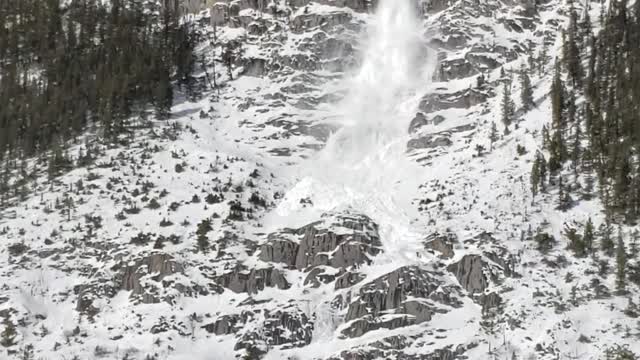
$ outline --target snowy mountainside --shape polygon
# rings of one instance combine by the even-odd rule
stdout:
[[[264,7],[261,1],[211,2],[202,12],[188,16],[201,35],[198,53],[202,55],[201,79],[220,88],[207,90],[199,100],[177,102],[170,122],[154,122],[154,128],[139,130],[121,146],[109,148],[90,141],[74,150],[92,156],[85,165],[50,181],[44,175],[33,180],[33,194],[0,212],[0,316],[3,342],[0,358],[87,359],[503,359],[600,359],[614,343],[639,353],[638,284],[630,284],[627,296],[614,294],[614,273],[598,274],[592,258],[575,258],[566,250],[565,229],[592,218],[597,225],[604,221],[599,200],[582,200],[568,211],[557,211],[554,191],[533,197],[528,180],[533,158],[541,146],[542,128],[550,119],[551,62],[531,73],[537,108],[519,115],[507,134],[502,132],[500,95],[507,78],[516,78],[521,65],[548,48],[549,58],[562,55],[558,31],[567,22],[565,2],[440,1],[406,2],[383,0],[378,4],[361,1],[296,1]],[[533,230],[542,229],[558,241],[547,253],[540,253]],[[500,138],[490,141],[492,123],[499,125]],[[605,4],[589,3],[593,19]],[[517,95],[520,86],[514,80],[511,92]]]

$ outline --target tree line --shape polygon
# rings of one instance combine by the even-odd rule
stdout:
[[[531,181],[534,194],[553,186],[558,188],[558,208],[565,209],[572,205],[572,194],[588,199],[597,195],[602,201],[611,221],[614,217],[629,222],[635,222],[640,216],[640,1],[630,8],[627,0],[616,0],[609,2],[608,8],[603,7],[600,16],[601,29],[597,34],[593,33],[588,11],[579,16],[570,2],[568,28],[562,33],[563,45],[561,58],[556,60],[554,75],[550,91],[552,113],[550,125],[543,128],[543,144],[548,156],[538,153],[533,165]]]
[[[181,23],[172,9],[137,0],[112,0],[109,5],[97,0],[73,0],[64,4],[59,0],[5,0],[0,3],[0,18],[5,20],[0,24],[0,159],[8,156],[23,157],[62,147],[65,142],[78,136],[89,126],[97,125],[104,139],[109,141],[130,130],[132,119],[145,119],[152,110],[159,119],[168,119],[174,98],[172,82],[190,85],[194,64],[193,50],[196,39],[188,24]]]

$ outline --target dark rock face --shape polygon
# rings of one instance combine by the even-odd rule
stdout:
[[[99,309],[94,306],[93,302],[98,299],[103,298],[111,298],[117,294],[117,290],[109,284],[103,282],[101,283],[77,286],[74,290],[78,297],[76,304],[76,311],[87,316],[92,317],[99,313]]]
[[[318,266],[330,266],[336,268],[346,268],[370,262],[370,258],[376,255],[381,251],[377,225],[364,215],[344,215],[337,218],[335,223],[329,224],[321,222],[313,223],[298,229],[285,229],[281,233],[271,234],[268,242],[261,247],[260,257],[261,261],[282,263],[299,270],[303,270]],[[327,229],[341,227],[349,230],[340,233]]]
[[[316,267],[311,269],[304,281],[304,285],[310,285],[317,288],[322,284],[326,284],[334,281],[339,273],[336,269],[328,267],[322,266],[320,267]]]
[[[496,292],[492,292],[488,294],[482,294],[476,298],[477,302],[482,306],[482,311],[485,315],[495,309],[499,308],[502,303],[502,299]]]
[[[279,270],[272,268],[253,269],[249,270],[245,266],[237,265],[233,270],[218,277],[216,282],[222,287],[227,288],[237,293],[244,293],[255,294],[267,287],[276,287],[280,289],[288,289],[290,285],[284,276]]]
[[[296,307],[289,307],[284,309],[275,311],[262,310],[260,316],[255,318],[263,319],[253,325],[250,330],[238,334],[239,339],[235,346],[235,350],[266,346],[271,347],[278,346],[284,349],[309,345],[312,339],[313,324],[307,316],[301,310]]]
[[[346,272],[336,279],[335,286],[335,290],[339,290],[341,289],[348,288],[364,280],[365,276],[359,273],[355,272]]]
[[[94,300],[104,298],[113,298],[120,290],[131,291],[131,298],[146,304],[157,303],[164,301],[171,302],[178,294],[191,296],[197,293],[207,293],[196,286],[187,285],[178,282],[174,279],[168,280],[172,275],[180,275],[184,270],[184,266],[176,261],[168,254],[157,253],[149,255],[134,261],[123,262],[111,269],[117,272],[115,277],[110,281],[101,279],[89,284],[76,287],[75,291],[78,296],[76,311],[92,316],[97,314],[99,310],[93,305]]]
[[[432,149],[442,147],[450,147],[453,143],[450,138],[449,133],[445,132],[443,133],[429,134],[422,137],[416,139],[412,139],[407,143],[407,147],[409,150],[424,149]]]
[[[426,249],[434,250],[440,254],[439,257],[447,259],[454,257],[453,245],[457,240],[456,234],[449,233],[442,235],[436,233],[431,235],[426,239],[425,246]]]
[[[491,251],[484,251],[482,255],[466,255],[459,261],[448,266],[448,270],[457,278],[461,286],[467,290],[470,294],[480,294],[485,292],[490,282],[497,283],[501,282],[501,276],[508,277],[517,277],[518,275],[514,270],[516,258],[505,249],[497,246],[492,246]],[[484,233],[469,241],[496,241],[490,234]],[[495,297],[488,301],[495,302]]]
[[[292,31],[295,33],[302,33],[315,28],[328,29],[341,25],[345,25],[351,21],[352,17],[350,13],[343,11],[335,11],[335,12],[319,14],[315,13],[301,14],[293,18],[291,24]]]
[[[207,332],[212,333],[216,335],[227,335],[236,333],[246,323],[251,320],[255,317],[254,313],[250,311],[244,311],[239,314],[224,315],[218,318],[215,322],[202,326]]]
[[[410,134],[414,133],[421,127],[430,124],[429,120],[426,117],[424,113],[418,112],[420,113],[417,113],[413,120],[411,122],[409,128],[409,132]]]
[[[353,321],[342,333],[350,337],[358,337],[369,331],[381,328],[386,328],[390,329],[429,321],[434,313],[447,311],[435,304],[436,302],[458,308],[461,304],[457,298],[458,292],[456,287],[445,285],[438,275],[415,266],[400,268],[365,285],[360,290],[359,295],[349,306],[346,318],[347,321]]]
[[[454,349],[452,346],[434,350],[433,352],[426,354],[407,354],[403,352],[403,349],[410,345],[412,341],[403,337],[395,337],[391,338],[386,338],[382,341],[376,342],[360,349],[354,349],[341,352],[339,356],[333,356],[327,360],[364,360],[387,359],[410,360],[446,360],[465,359],[464,354],[469,347],[460,345]]]
[[[116,279],[116,283],[121,290],[133,290],[134,293],[139,294],[143,292],[143,288],[140,281],[142,276],[153,273],[157,274],[154,278],[154,280],[159,281],[165,277],[183,271],[184,269],[182,265],[174,261],[170,255],[164,254],[155,254],[144,258],[133,265],[124,267],[122,275]]]
[[[485,263],[480,255],[466,255],[459,261],[450,265],[447,269],[454,274],[454,275],[458,280],[461,286],[470,293],[482,293],[488,287],[488,280],[484,273]]]
[[[257,77],[261,77],[265,75],[267,71],[267,60],[259,58],[250,58],[244,60],[244,68],[243,75]]]
[[[472,124],[468,124],[452,128],[448,130],[430,134],[426,134],[408,141],[407,146],[408,151],[422,149],[434,149],[451,146],[453,143],[451,139],[451,136],[456,133],[473,130],[476,127]]]
[[[426,95],[421,101],[419,107],[421,111],[428,114],[436,111],[454,108],[466,109],[468,108],[485,102],[491,95],[484,91],[471,88],[472,89],[467,89],[454,93],[449,94],[443,93],[435,93]]]

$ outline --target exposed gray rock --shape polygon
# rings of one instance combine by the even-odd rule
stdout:
[[[468,131],[475,129],[475,124],[466,124],[443,131],[435,133],[420,135],[416,138],[411,139],[407,144],[408,151],[420,149],[434,149],[451,146],[453,143],[451,139],[452,134]],[[437,115],[434,119],[437,119]]]
[[[382,341],[379,341],[361,348],[352,349],[341,352],[339,356],[334,356],[326,360],[369,360],[386,359],[409,360],[446,360],[467,359],[463,354],[473,345],[468,346],[460,345],[454,349],[452,345],[426,354],[408,354],[403,351],[406,347],[411,345],[412,341],[400,339],[386,338]],[[395,349],[398,346],[402,346],[402,348]],[[389,346],[390,343],[394,346]]]
[[[342,333],[350,337],[358,337],[369,331],[381,328],[387,328],[391,329],[429,321],[434,313],[447,311],[446,307],[438,306],[437,302],[451,307],[459,307],[462,303],[457,299],[458,293],[457,287],[446,285],[438,274],[422,269],[416,266],[408,266],[400,268],[365,285],[360,289],[359,296],[350,303],[346,317],[346,321],[352,321]]]
[[[249,58],[244,60],[244,66],[243,64],[244,69],[242,74],[246,76],[261,77],[265,75],[267,71],[267,60],[260,58]]]
[[[275,311],[262,310],[262,314],[260,318],[264,319],[261,323],[255,324],[246,332],[239,335],[239,339],[235,346],[235,350],[251,348],[251,347],[265,345],[269,347],[279,346],[284,349],[288,348],[301,347],[311,343],[314,325],[303,311],[294,306],[291,306],[284,309]]]
[[[207,332],[212,333],[218,335],[224,335],[235,334],[242,326],[255,317],[255,313],[250,311],[244,311],[240,314],[224,315],[218,318],[215,322],[202,326]]]
[[[337,278],[335,284],[335,290],[338,290],[351,287],[365,279],[365,275],[355,272],[346,272]]]
[[[483,261],[482,256],[478,255],[465,255],[461,260],[453,264],[449,265],[447,269],[454,274],[454,275],[458,280],[461,286],[470,293],[482,293],[488,286],[488,281],[487,277],[484,273],[485,264]]]
[[[291,28],[294,33],[301,33],[318,27],[324,30],[329,30],[339,25],[344,25],[348,23],[353,19],[350,13],[345,11],[336,11],[332,12],[319,14],[317,13],[303,13],[294,17],[291,22]]]
[[[457,237],[452,233],[442,234],[434,233],[427,238],[425,244],[425,248],[439,252],[440,254],[439,256],[446,259],[454,257],[453,244],[457,242]]]
[[[222,26],[226,24],[229,20],[230,15],[229,12],[229,5],[225,3],[218,2],[212,6],[210,10],[211,18],[211,26]]]
[[[271,234],[267,243],[261,246],[260,259],[266,262],[280,262],[300,270],[318,266],[329,266],[337,268],[346,268],[365,263],[370,263],[372,257],[379,254],[381,245],[376,224],[367,217],[362,215],[356,215],[344,214],[332,219],[327,220],[310,224],[298,229],[286,229],[279,233]],[[338,232],[333,230],[341,227],[346,230]]]
[[[168,254],[159,253],[146,256],[137,260],[129,261],[123,261],[111,269],[117,273],[111,280],[96,273],[94,282],[74,287],[74,291],[78,297],[76,304],[76,310],[83,314],[94,316],[100,311],[94,305],[94,301],[98,299],[106,299],[114,297],[120,290],[131,291],[131,298],[147,304],[163,301],[171,302],[178,295],[192,296],[199,293],[206,295],[207,291],[195,285],[181,283],[175,277],[184,271],[183,265],[177,262]]]
[[[421,101],[419,107],[422,112],[427,113],[453,108],[458,108],[465,109],[485,102],[490,96],[492,95],[484,91],[477,89],[470,88],[452,94],[440,93],[427,94]]]
[[[468,77],[477,74],[478,70],[466,59],[462,58],[448,60],[441,61],[438,68],[438,77],[437,77],[439,81],[448,81],[454,79],[458,79]]]
[[[428,119],[426,117],[424,113],[418,112],[414,118],[411,122],[409,128],[409,132],[410,134],[414,133],[421,127],[429,124],[430,123]]]
[[[216,282],[222,287],[227,288],[237,293],[244,293],[255,294],[267,287],[276,287],[280,289],[288,289],[290,285],[284,276],[279,270],[272,268],[253,269],[249,270],[245,266],[237,265],[233,270],[218,277]]]
[[[442,147],[450,147],[453,143],[450,139],[450,134],[447,132],[440,133],[430,134],[414,139],[409,140],[407,144],[407,150],[426,149],[432,149]]]
[[[495,309],[499,307],[502,303],[502,299],[496,292],[492,292],[488,294],[482,294],[476,298],[478,303],[482,306],[482,313],[486,314]]]
[[[75,310],[82,314],[92,317],[99,313],[100,309],[94,306],[94,301],[103,298],[111,298],[117,294],[117,289],[104,281],[103,282],[77,286],[74,288],[74,292],[78,297],[76,303],[76,308]]]
[[[335,280],[339,272],[335,269],[324,266],[320,266],[311,269],[308,274],[304,281],[304,285],[310,285],[317,288],[322,284],[326,284],[331,282]]]

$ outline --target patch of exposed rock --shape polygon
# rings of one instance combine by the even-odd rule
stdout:
[[[454,256],[454,252],[453,248],[455,243],[457,242],[457,237],[452,233],[441,234],[435,233],[427,237],[425,241],[425,248],[433,251],[439,253],[439,257],[446,259],[452,258]]]
[[[289,289],[290,285],[281,271],[272,267],[253,269],[248,269],[245,265],[238,264],[232,268],[232,270],[221,275],[216,280],[217,284],[234,292],[241,293],[255,294],[268,287],[275,287],[279,289]]]
[[[111,269],[117,273],[111,280],[98,277],[96,281],[85,285],[76,286],[75,292],[78,296],[76,311],[92,316],[99,312],[99,308],[94,305],[94,300],[112,298],[119,290],[131,291],[131,298],[146,304],[164,301],[170,302],[180,295],[192,296],[198,293],[207,294],[206,290],[196,285],[191,284],[187,279],[183,278],[184,266],[168,254],[156,253],[131,261],[123,261]]]
[[[435,313],[446,313],[452,308],[462,306],[458,296],[458,287],[445,284],[440,274],[422,269],[416,266],[406,266],[398,269],[362,286],[356,299],[349,304],[346,320],[350,322],[342,333],[349,337],[358,337],[369,331],[384,328],[390,329],[417,324],[430,320]]]
[[[309,270],[314,267],[321,266],[328,266],[336,268],[348,268],[363,264],[369,264],[372,258],[381,252],[381,245],[377,225],[369,218],[363,215],[343,214],[337,216],[328,215],[321,221],[310,224],[297,229],[286,229],[278,233],[270,234],[267,243],[261,247],[259,258],[263,261],[268,262],[283,263],[292,268],[300,270]]]

